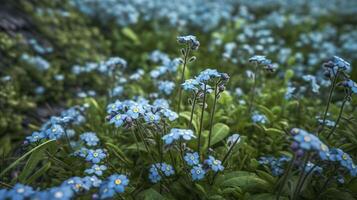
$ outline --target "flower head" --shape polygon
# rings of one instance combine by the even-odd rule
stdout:
[[[86,161],[89,161],[93,163],[97,163],[101,162],[102,159],[106,158],[106,154],[103,149],[98,149],[94,150],[90,149],[89,148],[88,153],[86,157]]]
[[[222,163],[221,161],[216,159],[212,156],[209,156],[208,160],[207,158],[204,163],[208,165],[214,172],[223,171],[224,169],[223,165],[222,167]]]
[[[85,142],[88,146],[96,146],[98,144],[99,140],[99,139],[96,135],[96,134],[92,132],[89,132],[85,133],[81,135],[80,134],[80,139]]]
[[[178,43],[183,44],[187,44],[190,48],[192,50],[197,50],[200,44],[198,40],[197,40],[195,36],[191,35],[186,35],[188,36],[178,36],[177,39]]]
[[[191,172],[192,181],[193,180],[199,180],[203,179],[206,173],[205,171],[202,167],[202,165],[197,165],[193,167],[190,172]]]
[[[186,160],[187,165],[192,166],[198,165],[199,163],[199,156],[197,152],[192,152],[194,153],[186,153],[184,157],[185,162]]]
[[[85,170],[86,173],[91,174],[95,174],[99,176],[103,175],[103,171],[104,171],[108,168],[104,165],[99,165],[95,164],[90,168]]]

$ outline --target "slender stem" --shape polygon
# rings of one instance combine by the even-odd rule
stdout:
[[[348,98],[345,97],[345,98],[341,106],[340,110],[339,115],[333,127],[327,136],[327,139],[329,139],[332,134],[333,134],[336,129],[339,122],[342,116],[343,111],[346,101],[347,103]]]
[[[225,155],[222,160],[222,165],[225,166],[226,161],[231,154],[231,153],[233,150],[235,146],[238,142],[240,139],[240,137],[238,137],[231,146]],[[218,173],[219,172],[215,172],[215,174],[213,176],[211,184],[213,184],[216,177]]]
[[[315,164],[305,175],[303,178],[303,179],[298,190],[298,194],[300,194],[301,190],[302,189],[307,178],[313,171],[317,166],[317,164]]]
[[[257,83],[256,79],[258,74],[257,71],[258,73],[258,66],[257,62],[254,69],[253,84],[253,85],[250,98],[250,105],[249,103],[248,113],[250,113],[253,107],[255,95],[255,92]]]
[[[178,85],[179,89],[179,98],[177,112],[179,116],[180,112],[181,106],[182,92],[182,87],[181,89],[180,84],[182,84],[184,80],[185,71],[189,55],[190,51],[190,49],[188,45],[185,49],[185,53],[184,58],[183,68],[180,81]]]
[[[287,169],[282,178],[282,182],[279,184],[278,189],[277,196],[277,200],[279,200],[280,197],[285,184],[288,179],[290,173],[293,167],[294,163],[296,159],[296,156],[295,153]]]
[[[332,98],[332,95],[334,91],[336,84],[339,72],[338,70],[337,72],[334,76],[332,85],[330,89],[328,100],[324,114],[321,127],[318,129],[317,134],[317,135],[324,129],[327,116],[327,115],[329,108]]]
[[[68,145],[71,152],[73,152],[73,149],[71,144],[70,141],[66,128],[66,126],[64,130],[66,140]]]
[[[295,190],[293,194],[292,200],[295,200],[298,196],[299,194],[298,190],[299,192],[299,188],[303,179],[305,173],[304,172],[305,169],[307,164],[310,157],[311,156],[307,154],[305,157],[303,167],[299,175],[299,178],[297,184],[295,188]]]
[[[193,117],[195,106],[197,99],[197,95],[195,91],[194,95],[193,104],[192,105],[190,119],[189,125],[189,129],[193,128],[192,127],[192,123]]]
[[[206,89],[207,85],[205,84],[204,83],[203,99],[202,109],[201,113],[200,122],[199,132],[198,139],[198,145],[197,149],[199,150],[197,150],[199,155],[200,155],[201,139],[202,130],[203,126],[203,120],[205,107],[206,95]]]
[[[216,103],[218,98],[217,87],[218,89],[218,82],[215,86],[215,88],[214,95],[215,93],[214,101],[211,114],[210,119],[210,127],[209,132],[208,143],[207,150],[208,152],[211,145],[211,136],[212,134],[213,120],[215,112]]]

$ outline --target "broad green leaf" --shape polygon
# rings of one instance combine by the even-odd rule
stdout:
[[[191,115],[191,112],[189,111],[184,111],[186,112],[181,112],[180,115],[180,117],[182,117],[187,120],[188,124],[189,123]],[[192,125],[195,130],[198,131],[198,123],[196,119],[197,119],[197,118],[196,114],[193,114]]]
[[[211,145],[213,145],[221,141],[229,135],[230,128],[225,124],[221,123],[216,123],[213,127],[212,132]]]
[[[4,170],[0,173],[0,177],[1,177],[5,174],[11,169],[17,165],[28,156],[32,154],[32,153],[37,151],[41,149],[41,148],[46,146],[56,141],[57,140],[49,140],[37,146],[26,153],[11,164]]]
[[[264,128],[265,132],[266,132],[270,135],[275,136],[275,137],[285,135],[285,132],[281,130],[274,128]]]
[[[266,181],[262,179],[252,175],[248,176],[244,176],[232,178],[225,181],[221,184],[221,187],[239,187],[247,191],[270,191],[271,187],[269,183]]]
[[[138,195],[138,199],[147,200],[162,200],[167,199],[158,192],[154,189],[150,188],[150,189],[145,190],[139,193]]]

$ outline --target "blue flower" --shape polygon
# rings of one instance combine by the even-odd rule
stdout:
[[[165,117],[169,119],[169,121],[173,121],[177,119],[178,118],[178,114],[176,112],[172,111],[169,109],[164,109],[160,111],[162,112],[162,113]]]
[[[314,164],[309,161],[306,165],[304,171],[306,172],[310,172],[312,170],[313,173],[316,173],[321,174],[323,170],[320,166],[315,166],[315,164]]]
[[[112,198],[116,193],[114,189],[108,187],[108,184],[102,184],[100,187],[99,193],[100,195],[100,199],[103,199]]]
[[[170,95],[174,89],[175,87],[175,83],[170,81],[159,81],[158,83],[158,87],[159,91],[160,91],[165,94],[168,95]]]
[[[82,148],[74,152],[74,155],[77,156],[84,158],[87,157],[88,153],[89,150],[87,148],[83,147]]]
[[[252,117],[252,121],[255,123],[259,123],[263,124],[267,123],[268,120],[266,116],[262,114],[260,114],[256,112],[255,112]]]
[[[57,124],[53,124],[50,128],[46,130],[46,134],[49,139],[58,139],[62,137],[64,133],[64,130],[62,126]]]
[[[144,120],[148,123],[158,123],[160,120],[160,116],[157,114],[155,114],[151,112],[148,112],[144,114]]]
[[[115,112],[122,111],[123,109],[123,103],[117,100],[116,102],[115,100],[115,102],[108,105],[107,108],[107,113],[110,114],[113,112]]]
[[[108,186],[108,188],[113,189],[118,193],[123,193],[128,185],[129,184],[129,180],[128,180],[127,176],[120,174],[113,174],[108,178],[106,182]]]
[[[98,149],[94,150],[90,149],[89,148],[88,153],[86,157],[86,161],[91,161],[93,163],[97,163],[102,162],[100,161],[106,157],[106,155],[103,149]]]
[[[241,139],[241,136],[238,134],[234,134],[230,136],[227,138],[227,145],[230,146],[234,144],[235,143],[239,143]]]
[[[62,186],[60,187],[55,187],[50,189],[48,193],[48,199],[68,200],[70,200],[73,196],[74,194],[72,190],[69,186]]]
[[[182,88],[186,91],[196,91],[198,90],[199,82],[195,79],[187,79],[189,80],[185,80],[185,82],[181,84]]]
[[[191,35],[186,35],[188,36],[178,36],[177,39],[178,43],[183,44],[187,44],[190,48],[192,50],[197,50],[200,44],[198,40],[197,40],[195,36]]]
[[[192,139],[197,137],[194,135],[192,130],[186,129],[182,129],[175,128],[171,129],[170,133],[163,136],[162,138],[167,146],[168,145],[172,144],[175,141],[181,139],[188,141]]]
[[[144,110],[141,105],[137,104],[134,104],[130,106],[129,109],[126,114],[130,117],[134,119],[137,119],[141,113],[142,115],[144,111]]]
[[[96,164],[94,165],[90,168],[85,170],[86,173],[91,174],[95,174],[99,176],[103,175],[103,171],[104,171],[108,168],[104,165],[98,165]]]
[[[169,108],[169,104],[168,100],[164,99],[157,99],[153,102],[153,106],[159,108],[163,108],[167,109]]]
[[[324,67],[329,68],[329,69],[333,70],[333,75],[335,75],[336,74],[338,70],[343,71],[350,72],[351,70],[351,68],[350,63],[349,63],[341,58],[337,56],[334,56],[331,60],[326,63],[324,63]]]
[[[352,92],[353,94],[357,94],[357,83],[350,79],[346,81],[345,86],[349,88]]]
[[[85,133],[81,135],[80,134],[80,139],[85,142],[88,146],[96,146],[98,144],[99,140],[99,139],[96,135],[96,134],[92,132],[89,132]]]
[[[149,170],[149,178],[152,183],[156,183],[160,181],[161,179],[161,177],[158,170],[161,169],[161,164],[159,163],[155,163],[157,164],[152,164],[150,169]]]
[[[202,165],[196,165],[198,166],[194,166],[191,170],[191,172],[190,170],[191,174],[192,180],[200,180],[204,178],[206,172],[205,171],[202,167]]]
[[[120,114],[120,113],[111,118],[109,122],[110,124],[114,124],[116,128],[117,127],[121,127],[124,124],[127,117],[128,116],[124,114]]]
[[[33,194],[34,194],[34,191],[32,187],[28,186],[18,183],[16,184],[15,184],[13,188],[7,192],[8,197],[9,197],[14,200],[20,200],[25,199],[29,197]]]
[[[165,176],[170,176],[174,174],[175,173],[173,167],[170,165],[165,163],[161,163],[161,170]]]
[[[316,136],[309,133],[304,130],[298,128],[299,132],[297,135],[295,135],[293,139],[297,142],[300,148],[300,149],[307,150],[320,150],[322,142],[321,144],[321,142]]]
[[[204,83],[212,79],[213,78],[219,78],[221,75],[217,70],[213,69],[206,69],[200,73],[196,78],[197,81]]]
[[[97,176],[93,175],[94,176],[87,176],[83,178],[86,180],[86,183],[90,183],[91,185],[91,186],[95,187],[99,187],[101,185],[102,181],[103,180],[100,180]]]
[[[69,179],[62,183],[62,186],[70,186],[74,192],[80,192],[84,190],[89,191],[91,187],[91,183],[87,181],[86,181],[80,177],[73,177]]]
[[[192,166],[198,165],[199,163],[199,156],[197,152],[193,152],[195,153],[186,153],[184,157],[185,162],[186,160],[187,165]]]
[[[223,171],[224,169],[223,165],[222,167],[222,163],[221,161],[216,159],[212,156],[209,156],[208,160],[207,158],[204,163],[208,165],[214,172]]]
[[[40,140],[45,138],[45,134],[41,131],[39,132],[33,132],[31,136],[27,136],[26,139],[31,143],[35,142],[40,141]]]

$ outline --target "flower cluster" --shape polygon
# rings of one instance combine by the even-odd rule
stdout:
[[[192,130],[184,129],[172,128],[170,132],[162,137],[162,141],[163,139],[166,145],[171,145],[172,143],[181,139],[184,141],[189,141],[193,138],[196,138]]]
[[[259,163],[264,165],[268,165],[270,167],[271,171],[274,176],[279,176],[283,174],[284,172],[284,170],[285,164],[291,160],[291,158],[286,156],[282,156],[277,158],[272,156],[264,156],[266,157],[262,157],[259,159]]]
[[[342,150],[337,148],[333,148],[329,149],[329,147],[322,142],[321,142],[319,138],[312,134],[311,134],[304,130],[296,128],[291,130],[294,141],[291,146],[293,150],[295,150],[298,154],[302,154],[306,151],[315,152],[322,161],[329,162],[337,162],[343,167],[349,171],[352,176],[357,176],[357,170],[356,166],[353,162],[352,158],[346,153]]]
[[[147,100],[140,101],[136,101],[130,100],[120,101],[118,100],[113,103],[107,106],[107,110],[109,123],[114,124],[117,128],[125,125],[130,126],[135,120],[144,119],[148,123],[157,123],[163,118],[167,118],[170,122],[178,118],[178,115],[174,112],[167,108],[167,101],[155,101],[155,105],[148,104]]]
[[[39,142],[40,141],[44,139],[59,139],[66,135],[69,137],[72,130],[70,129],[65,129],[69,126],[73,124],[74,125],[78,125],[84,122],[85,122],[85,118],[82,114],[85,108],[84,106],[75,106],[71,108],[62,112],[60,117],[53,117],[45,123],[42,126],[39,131],[33,132],[31,136],[26,137],[26,142],[31,143]]]
[[[38,70],[43,71],[44,71],[48,70],[51,66],[49,62],[43,58],[39,56],[31,56],[27,54],[23,54],[21,58],[23,60],[33,66],[37,68]]]
[[[198,40],[197,40],[195,36],[191,35],[186,35],[188,36],[181,36],[177,37],[177,39],[178,43],[188,45],[188,47],[192,50],[197,50],[200,44]]]
[[[166,176],[167,177],[171,176],[175,174],[175,172],[172,166],[166,163],[155,163],[157,164],[152,164],[150,169],[149,172],[149,178],[152,183],[156,183],[160,181],[162,179],[162,175]]]
[[[127,63],[123,58],[117,57],[112,57],[107,60],[96,63],[93,62],[87,63],[83,66],[78,65],[74,65],[72,68],[72,72],[77,75],[84,73],[88,73],[97,71],[103,74],[110,75],[116,70],[121,69],[123,69],[127,67]]]
[[[167,95],[170,95],[174,89],[175,85],[175,83],[171,81],[159,81],[158,83],[158,87],[159,91]]]
[[[276,70],[277,66],[273,64],[272,64],[271,60],[268,59],[264,56],[258,55],[256,55],[252,57],[249,60],[249,62],[252,62],[257,64],[258,65],[263,66],[263,70],[264,69],[268,71],[271,71],[272,72]]]

